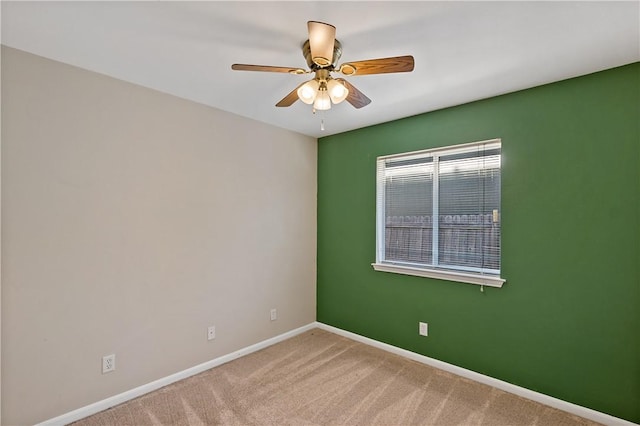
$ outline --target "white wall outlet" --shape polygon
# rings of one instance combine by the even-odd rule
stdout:
[[[207,332],[207,340],[211,340],[215,339],[216,335],[215,326],[209,326]]]
[[[270,319],[271,321],[275,321],[277,318],[277,309],[273,308],[275,309],[271,309],[270,314]]]
[[[419,334],[423,336],[428,336],[428,323],[420,322],[419,323]]]
[[[115,370],[115,354],[111,354],[102,357],[102,374],[105,374],[111,372]]]

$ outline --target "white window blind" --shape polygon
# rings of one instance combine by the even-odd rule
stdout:
[[[376,264],[405,266],[414,269],[437,270],[461,273],[465,275],[500,276],[500,199],[501,177],[501,140],[487,141],[431,150],[381,157],[377,161],[377,253]]]

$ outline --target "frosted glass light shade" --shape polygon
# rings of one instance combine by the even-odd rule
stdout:
[[[329,96],[331,100],[334,104],[338,104],[346,99],[349,93],[348,88],[343,84],[336,80],[332,79],[327,82],[327,88]]]
[[[327,110],[331,108],[331,101],[329,96],[327,92],[327,90],[320,90],[317,95],[313,106],[316,110]]]
[[[319,82],[315,79],[307,82],[298,88],[297,93],[298,96],[301,101],[307,104],[312,104],[316,98],[318,91],[319,86]]]
[[[310,51],[311,56],[314,63],[321,67],[325,67],[331,65],[333,57],[335,40],[336,28],[332,25],[315,21],[309,21],[308,24]]]

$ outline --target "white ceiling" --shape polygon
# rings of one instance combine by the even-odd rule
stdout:
[[[59,2],[1,1],[2,44],[107,75],[315,137],[319,137],[426,112],[635,62],[640,60],[640,2],[583,1],[559,2],[467,2],[447,1],[375,2],[283,1],[277,2],[163,1]],[[339,63],[409,54],[415,57],[415,70],[411,73],[358,76],[346,78],[372,100],[372,104],[357,110],[345,101],[328,111],[314,115],[311,107],[299,101],[289,108],[277,108],[273,105],[309,76],[231,70],[231,63],[242,63],[306,68],[300,45],[307,39],[307,20],[317,20],[333,24],[344,51]],[[326,131],[320,131],[320,114],[324,116]]]

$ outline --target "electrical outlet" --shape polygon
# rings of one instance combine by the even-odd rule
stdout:
[[[211,340],[215,339],[216,335],[215,326],[210,326],[209,328],[208,326],[207,339],[207,340]]]
[[[115,370],[115,354],[111,354],[102,357],[102,374],[105,374],[111,372]]]
[[[419,334],[423,336],[428,336],[428,323],[420,322],[419,323]]]
[[[277,309],[273,308],[275,309],[271,309],[270,313],[270,317],[271,321],[275,321],[277,318]]]

